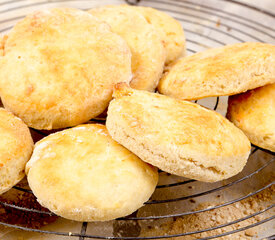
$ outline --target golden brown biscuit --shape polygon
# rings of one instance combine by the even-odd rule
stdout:
[[[275,150],[275,84],[271,84],[247,92],[245,93],[229,97],[227,114],[227,118],[231,121],[244,132],[252,143],[262,148],[264,148],[274,152]]]
[[[236,127],[225,118],[219,114],[193,103],[186,101],[178,100],[163,95],[130,89],[123,84],[118,84],[114,93],[115,99],[111,101],[108,110],[108,114],[106,124],[108,131],[113,138],[138,156],[143,160],[167,172],[174,174],[207,182],[213,182],[228,178],[240,172],[246,164],[250,151],[250,142],[240,129]]]
[[[171,65],[160,81],[158,88],[159,92],[169,96],[184,100],[190,100],[213,96],[232,95],[239,93],[271,83],[275,82],[275,46],[263,43],[254,43],[239,43],[218,48],[211,49],[180,59]]]
[[[30,132],[28,128],[23,122],[23,121],[13,115],[13,114],[2,108],[0,108],[0,194],[5,192],[15,185],[25,176],[24,172],[25,166],[31,155],[33,147],[33,141],[31,137]]]
[[[157,86],[162,73],[166,55],[164,47],[162,43],[160,35],[154,27],[146,21],[142,14],[141,14],[134,9],[122,5],[120,6],[108,6],[92,9],[89,12],[93,15],[104,21],[110,25],[113,32],[118,34],[125,39],[131,50],[132,54],[132,66],[133,78],[130,84],[133,88],[151,91],[154,91]]]
[[[4,106],[18,116],[31,127],[38,129],[54,129],[72,126],[85,122],[103,112],[111,99],[113,84],[119,82],[129,82],[131,78],[131,53],[125,41],[119,36],[111,31],[108,25],[98,20],[90,14],[76,9],[64,9],[60,8],[35,12],[16,24],[8,36],[4,46],[5,50],[4,57],[0,59],[0,93]]]
[[[142,206],[144,202],[148,200],[152,194],[156,186],[158,179],[158,173],[156,169],[140,160],[138,157],[116,142],[110,137],[105,126],[97,124],[82,125],[50,135],[37,143],[36,143],[33,155],[26,167],[29,184],[33,192],[42,206],[46,207],[58,215],[70,219],[78,221],[104,221],[113,219],[130,214]]]
[[[166,59],[165,63],[167,64],[177,59],[182,56],[184,56],[186,52],[185,43],[185,38],[184,31],[181,25],[178,21],[167,14],[166,13],[153,8],[147,7],[137,6],[139,7],[133,7],[137,10],[145,17],[147,21],[155,27],[159,32],[163,42],[166,52]],[[132,7],[131,5],[127,7]]]

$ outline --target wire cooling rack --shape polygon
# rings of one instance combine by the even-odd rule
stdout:
[[[247,165],[242,173],[228,180],[213,184],[202,183],[195,180],[185,179],[173,176],[160,171],[160,181],[155,193],[152,197],[139,212],[127,217],[121,218],[113,221],[113,227],[117,222],[121,225],[129,223],[128,228],[135,228],[138,233],[119,236],[115,234],[92,234],[93,223],[83,222],[79,232],[70,232],[35,229],[13,225],[0,221],[0,225],[26,231],[78,238],[82,240],[91,238],[96,239],[156,239],[180,237],[211,231],[242,222],[253,217],[269,212],[274,208],[275,204],[269,206],[245,217],[209,228],[204,228],[189,232],[181,232],[177,234],[145,237],[138,236],[140,229],[135,227],[139,222],[149,222],[153,224],[159,221],[208,211],[230,205],[255,195],[275,184],[274,177],[265,182],[258,179],[264,179],[266,172],[274,171],[275,154],[254,146]],[[274,22],[275,15],[271,12],[240,2],[232,0],[227,1],[221,0],[197,1],[186,0],[182,1],[171,0],[121,1],[65,0],[35,1],[19,0],[15,1],[0,1],[0,33],[7,33],[16,22],[34,10],[59,6],[77,7],[85,10],[98,5],[128,3],[128,4],[150,6],[166,12],[181,22],[185,31],[187,42],[187,53],[192,54],[210,48],[232,43],[250,41],[266,42],[274,44],[275,34]],[[187,200],[202,199],[212,199],[215,194],[233,195],[225,201],[221,201],[213,206],[199,210],[190,210]],[[222,97],[199,100],[198,103],[221,113],[225,115],[227,98]],[[275,216],[271,215],[255,223],[216,235],[203,238],[210,239],[222,237],[252,228],[259,225],[263,225],[268,222],[274,221]],[[5,202],[0,202],[2,206],[28,212],[46,215],[55,215],[50,212],[16,205]],[[14,189],[32,194],[30,190],[15,185]],[[44,131],[32,130],[42,137],[49,134]],[[192,188],[194,184],[197,188],[189,194],[188,189]],[[233,189],[243,189],[237,194],[233,194]],[[265,235],[265,239],[275,239],[271,232],[271,236]],[[183,205],[188,206],[182,210]]]

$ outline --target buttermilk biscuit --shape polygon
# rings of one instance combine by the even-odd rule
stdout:
[[[186,101],[178,100],[162,95],[143,91],[133,90],[122,84],[118,84],[114,93],[115,98],[109,105],[106,125],[110,134],[114,139],[134,153],[143,160],[167,172],[174,174],[207,182],[213,182],[228,178],[240,172],[246,163],[250,152],[250,142],[241,130],[236,127],[220,114],[202,107],[197,104]]]
[[[0,107],[0,194],[5,192],[15,185],[25,176],[24,172],[25,166],[30,157],[32,153],[33,145],[33,141],[28,128],[23,122],[23,121],[16,117],[11,113]]]
[[[271,84],[247,92],[245,93],[229,97],[227,114],[227,118],[231,121],[244,132],[252,143],[262,148],[264,148],[274,152],[275,150],[275,84]]]
[[[167,64],[175,60],[180,57],[185,55],[185,38],[184,31],[180,23],[175,19],[163,12],[149,7],[144,7],[138,6],[140,7],[127,6],[134,8],[142,14],[150,24],[151,24],[158,30],[163,42],[166,52],[166,59],[165,63]]]
[[[105,221],[128,215],[142,206],[144,202],[148,200],[152,194],[156,186],[158,179],[158,174],[155,168],[142,161],[136,156],[128,150],[113,140],[109,135],[105,126],[97,124],[82,125],[50,135],[37,143],[36,143],[33,155],[26,167],[27,176],[30,187],[41,205],[49,209],[56,214],[69,219],[79,221]]]
[[[146,20],[139,12],[132,8],[127,7],[123,6],[109,6],[92,9],[89,12],[93,15],[104,21],[110,25],[113,32],[118,34],[125,39],[131,50],[132,54],[132,66],[133,78],[130,84],[132,88],[153,91],[154,91],[157,86],[162,73],[166,55],[164,47],[161,40],[161,37],[156,29],[150,24]]]
[[[108,25],[98,20],[90,14],[76,9],[52,9],[35,12],[14,26],[4,45],[4,56],[0,60],[0,93],[4,106],[18,116],[31,127],[38,129],[54,129],[72,126],[85,122],[103,112],[111,99],[113,84],[119,82],[129,82],[131,78],[131,53],[125,41],[119,36],[111,31]]]
[[[233,95],[271,83],[275,82],[275,46],[263,43],[254,43],[240,43],[208,50],[180,59],[171,65],[160,81],[158,88],[159,92],[169,96],[184,100],[200,99],[206,97],[226,95]]]

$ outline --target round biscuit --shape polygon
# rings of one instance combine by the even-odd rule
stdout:
[[[69,219],[79,221],[105,221],[128,215],[140,208],[150,197],[155,189],[158,179],[158,172],[155,168],[142,161],[136,156],[128,150],[113,140],[108,133],[105,125],[95,124],[82,125],[50,135],[36,143],[32,157],[26,167],[27,176],[30,187],[41,205],[49,209],[56,214]]]
[[[271,44],[256,42],[243,42],[205,50],[186,57],[181,58],[169,65],[159,82],[158,91],[163,94],[183,100],[195,100],[208,97],[234,95],[240,93],[275,82],[275,46]]]
[[[250,151],[250,142],[241,130],[221,115],[214,111],[206,109],[197,104],[186,101],[179,100],[155,93],[151,93],[144,91],[133,90],[124,84],[118,84],[114,93],[115,99],[111,101],[108,110],[106,125],[109,132],[112,137],[143,160],[169,173],[202,181],[209,182],[219,181],[233,176],[240,172],[246,164]]]
[[[23,120],[28,126],[38,129],[55,129],[78,125],[102,113],[111,99],[113,84],[119,82],[129,82],[131,78],[131,53],[125,41],[118,35],[112,32],[109,26],[86,12],[75,9],[59,8],[47,10],[43,10],[33,13],[16,24],[9,34],[4,45],[4,56],[0,58],[0,95],[5,107]]]

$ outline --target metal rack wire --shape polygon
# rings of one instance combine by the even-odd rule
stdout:
[[[247,16],[238,14],[233,11],[228,9],[237,7],[243,11],[247,11],[252,12],[261,18],[271,21],[275,19],[275,14],[250,5],[231,0],[210,0],[216,4],[199,3],[196,1],[187,0],[181,1],[171,0],[167,1],[163,0],[125,0],[129,4],[138,4],[153,7],[166,12],[181,22],[184,27],[187,39],[187,50],[189,54],[211,47],[221,46],[229,43],[249,41],[269,42],[274,44],[275,34],[275,29],[261,22]],[[11,29],[15,22],[22,18],[29,11],[29,8],[39,8],[47,6],[51,7],[61,3],[76,7],[80,7],[87,10],[99,2],[95,0],[53,0],[49,1],[41,0],[30,3],[24,0],[14,1],[8,1],[0,2],[0,16],[3,16],[0,21],[0,32],[6,32]],[[98,239],[156,239],[180,237],[211,231],[238,223],[267,212],[275,208],[275,203],[264,209],[236,220],[209,228],[200,229],[190,232],[183,232],[178,234],[148,237],[126,236],[121,237],[113,236],[103,236],[87,234],[88,223],[84,222],[79,233],[49,231],[18,226],[2,222],[0,224],[5,226],[38,233],[53,234],[60,236],[77,237],[82,240],[91,238]],[[224,191],[229,188],[243,183],[261,173],[268,168],[274,168],[275,154],[266,150],[254,146],[251,157],[258,152],[262,151],[268,154],[268,159],[260,166],[242,176],[238,177],[218,186],[211,187],[211,184],[207,185],[210,189],[183,196],[177,196],[165,199],[152,199],[145,203],[146,207],[165,204],[169,205],[174,203],[209,195],[216,192]],[[251,192],[211,207],[193,211],[176,212],[171,210],[169,214],[142,216],[133,215],[115,220],[117,221],[149,221],[162,219],[173,218],[204,212],[230,205],[253,196],[275,184],[274,180],[262,186],[251,190]],[[246,230],[275,219],[274,215],[253,224],[220,234],[207,237],[202,239],[211,239],[220,237]],[[156,191],[177,188],[183,188],[192,183],[199,183],[194,180],[188,180],[184,179],[180,181],[162,184],[158,185]],[[18,206],[4,202],[0,202],[2,206],[28,212],[47,215],[54,215],[53,213],[46,211]],[[218,97],[212,99],[207,106],[214,110],[218,110],[222,100]],[[32,194],[31,190],[15,186],[14,189]],[[48,132],[33,130],[43,136],[47,136]],[[198,101],[198,103],[204,105],[203,99]],[[118,3],[123,2],[114,0],[113,3]],[[79,2],[85,3],[83,7]],[[99,4],[105,4],[104,0]],[[105,1],[110,4],[113,1]],[[19,15],[16,11],[20,11]],[[271,235],[268,239],[272,239]]]

